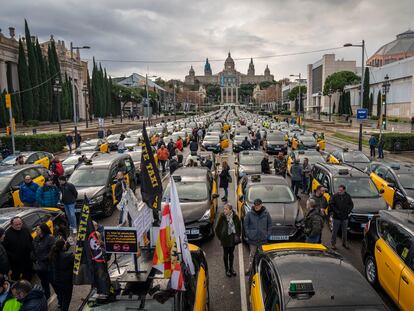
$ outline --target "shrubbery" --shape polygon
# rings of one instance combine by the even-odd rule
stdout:
[[[26,151],[30,146],[30,150],[35,151],[46,151],[54,153],[61,151],[66,144],[65,134],[38,134],[34,135],[16,135],[15,140],[16,150],[22,151]],[[10,150],[12,149],[11,136],[5,136],[1,138],[3,144],[6,144]]]
[[[383,133],[382,136],[385,144],[384,145],[384,149],[390,151],[413,151],[414,149],[414,133]],[[400,150],[395,150],[395,145],[396,141],[400,143]],[[379,138],[379,134],[374,134],[374,137],[375,135],[378,140]]]

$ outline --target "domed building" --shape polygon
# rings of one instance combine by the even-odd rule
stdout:
[[[414,31],[410,29],[406,31],[397,35],[395,40],[384,45],[373,55],[368,59],[367,64],[369,66],[378,67],[394,62],[407,58],[414,56]]]

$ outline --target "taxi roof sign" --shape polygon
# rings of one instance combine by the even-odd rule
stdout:
[[[260,182],[261,180],[261,176],[259,175],[252,175],[251,177],[251,181],[254,182]]]
[[[181,182],[182,179],[181,176],[176,176],[178,175],[174,176],[173,175],[173,180],[176,182]]]
[[[347,175],[349,174],[349,170],[346,168],[341,168],[338,170],[338,174],[341,175]]]
[[[307,299],[314,295],[316,293],[315,292],[312,281],[310,280],[293,280],[290,282],[289,289],[289,296],[293,298],[300,299]]]
[[[278,243],[268,244],[262,245],[262,250],[265,252],[277,251],[290,250],[310,250],[327,251],[327,249],[324,245],[320,244],[305,243],[297,242],[290,242],[288,243]]]

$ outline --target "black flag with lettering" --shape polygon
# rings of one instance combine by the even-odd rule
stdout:
[[[163,192],[161,179],[158,167],[155,161],[154,156],[148,135],[146,130],[145,121],[143,127],[143,141],[141,144],[142,148],[141,165],[141,190],[142,200],[151,208],[155,210],[160,210],[161,203],[162,193]]]

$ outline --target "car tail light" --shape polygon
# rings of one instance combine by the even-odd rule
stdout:
[[[368,232],[370,228],[370,226],[371,220],[370,220],[365,224],[364,229],[364,234],[365,236]]]

